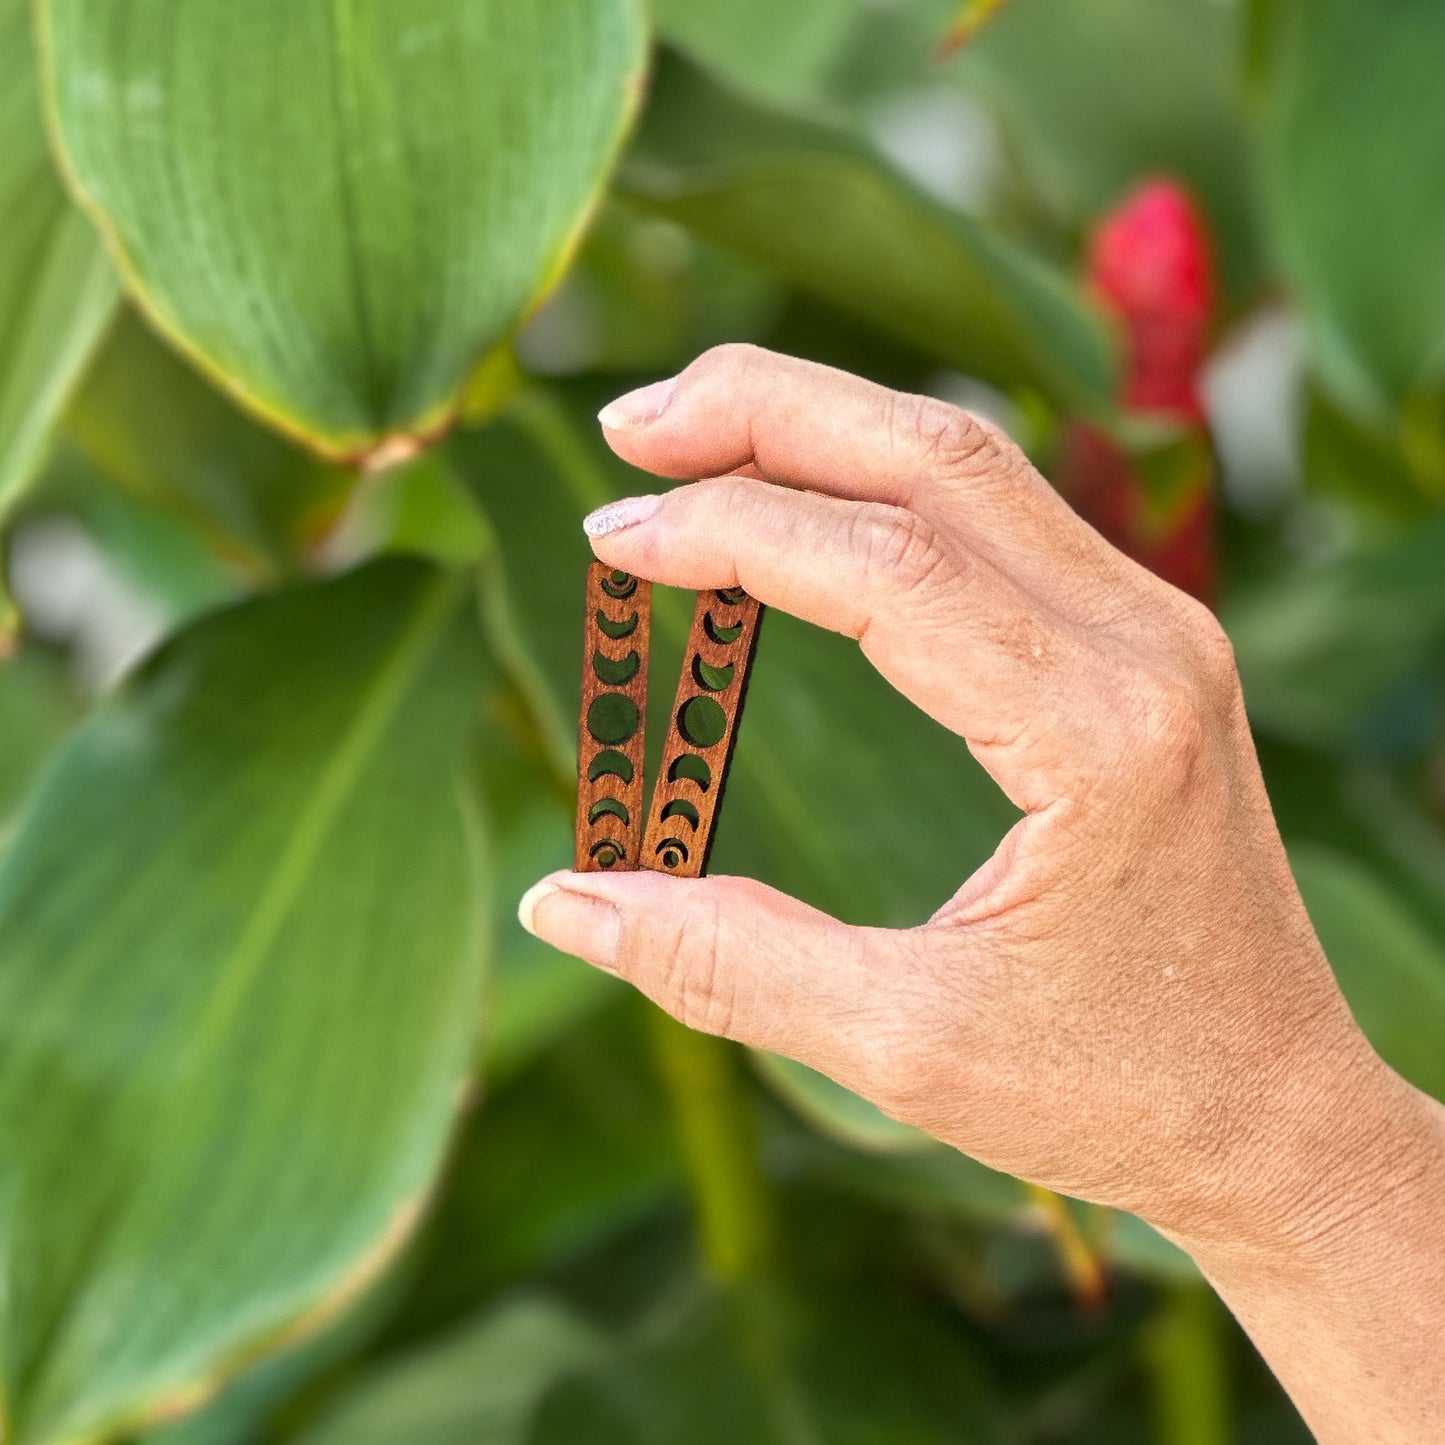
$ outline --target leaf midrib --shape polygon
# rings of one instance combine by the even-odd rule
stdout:
[[[419,671],[439,640],[445,621],[456,605],[464,583],[458,575],[444,573],[421,594],[413,617],[382,660],[364,692],[365,699],[301,811],[298,820],[235,945],[218,970],[220,984],[191,1035],[196,1047],[230,1022],[275,941],[314,866],[325,839],[365,765],[375,753]]]

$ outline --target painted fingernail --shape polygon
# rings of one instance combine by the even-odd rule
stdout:
[[[662,415],[672,397],[675,387],[675,378],[669,378],[630,392],[604,406],[597,416],[603,427],[615,431],[625,431],[639,428],[652,422]]]
[[[545,879],[527,890],[519,901],[518,916],[523,927],[534,936],[607,972],[616,973],[621,934],[621,916],[617,907],[609,902],[574,891]]]
[[[590,537],[596,538],[612,534],[642,522],[655,514],[661,502],[661,496],[649,494],[621,499],[605,505],[589,514],[583,521],[584,532]]]

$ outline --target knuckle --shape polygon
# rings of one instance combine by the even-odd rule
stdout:
[[[850,524],[849,550],[857,559],[865,582],[873,588],[891,593],[907,593],[934,586],[950,569],[950,559],[935,528],[916,513],[883,504],[864,504],[854,512]]]
[[[699,355],[686,369],[690,379],[711,380],[726,377],[741,377],[757,369],[768,355],[764,348],[745,342],[727,342],[713,346]]]
[[[1132,744],[1141,748],[1154,763],[1173,763],[1191,771],[1205,751],[1208,737],[1205,702],[1199,689],[1190,682],[1176,677],[1154,677],[1138,690]]]
[[[703,1033],[731,1036],[736,1020],[736,998],[732,983],[733,973],[725,957],[720,915],[716,905],[704,899],[686,911],[687,916],[675,932],[669,966],[668,1008],[687,1027]]]
[[[1186,598],[1185,631],[1195,670],[1211,697],[1230,705],[1238,689],[1238,670],[1232,643],[1224,628],[1209,608],[1192,598]]]
[[[923,395],[895,393],[890,404],[888,422],[893,444],[897,449],[904,450],[934,474],[946,477],[975,479],[995,469],[1003,458],[1002,449],[994,433],[976,418],[936,398]]]

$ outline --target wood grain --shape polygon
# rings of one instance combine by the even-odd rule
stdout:
[[[651,583],[593,561],[588,570],[578,749],[578,798],[573,865],[577,871],[636,870],[639,865],[644,805],[645,720],[651,609]]]
[[[706,869],[763,614],[763,606],[740,589],[699,593],[641,851],[642,867],[683,876],[702,876]]]

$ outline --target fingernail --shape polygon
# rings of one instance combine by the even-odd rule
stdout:
[[[621,934],[621,915],[616,906],[603,900],[571,890],[545,879],[527,890],[519,901],[518,918],[524,928],[534,936],[607,972],[616,973]]]
[[[663,413],[670,401],[676,384],[674,377],[632,391],[604,406],[598,414],[599,422],[607,429],[617,431],[636,429],[655,421]]]
[[[591,537],[600,537],[617,532],[641,522],[655,514],[661,502],[661,496],[649,494],[617,500],[593,511],[583,521],[584,532]]]

